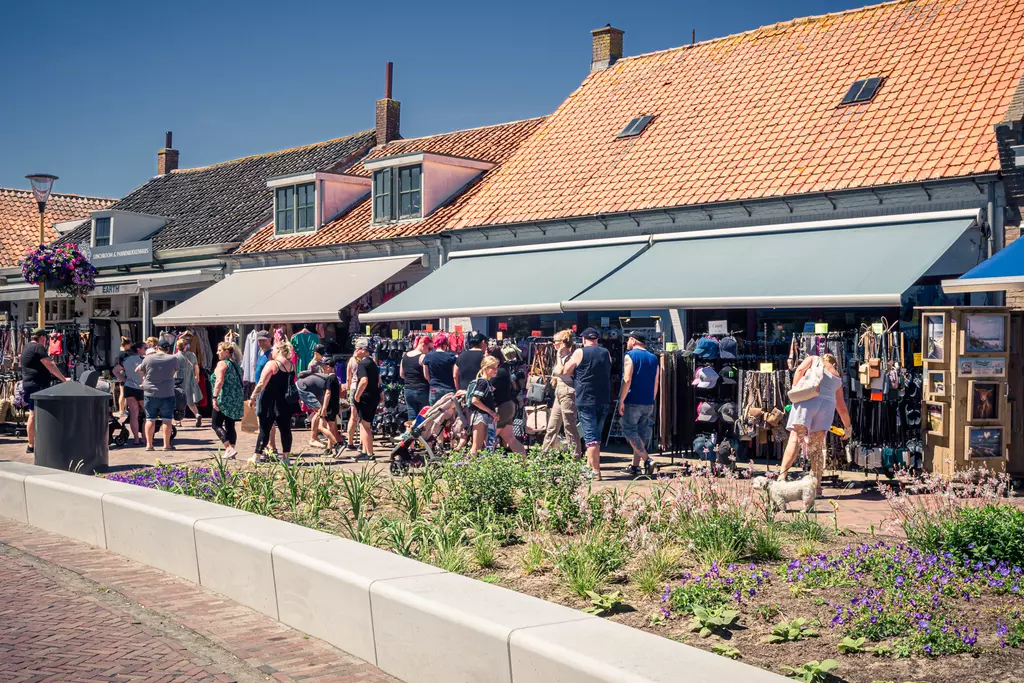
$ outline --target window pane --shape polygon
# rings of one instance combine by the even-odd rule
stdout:
[[[110,244],[111,232],[111,217],[103,217],[95,219],[95,229],[94,234],[96,246],[107,246]]]
[[[315,228],[315,209],[312,207],[307,207],[300,210],[299,208],[297,230],[309,230]]]
[[[314,184],[308,183],[296,187],[296,192],[297,196],[296,201],[296,230],[306,230],[315,229],[315,193]]]
[[[411,210],[410,193],[402,193],[400,196],[400,215],[404,217],[410,214]]]

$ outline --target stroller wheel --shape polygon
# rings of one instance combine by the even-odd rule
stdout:
[[[176,438],[177,436],[177,427],[172,425],[172,438]]]
[[[390,472],[392,476],[399,477],[406,476],[408,469],[402,461],[398,460],[392,460],[390,464]]]
[[[123,448],[127,445],[128,441],[128,435],[123,433],[119,433],[114,437],[113,442],[115,446]]]

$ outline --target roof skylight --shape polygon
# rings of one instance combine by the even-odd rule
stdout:
[[[869,78],[855,81],[841,101],[839,105],[844,105],[869,101],[873,98],[884,79],[878,77]]]
[[[632,119],[622,131],[617,136],[617,138],[625,138],[638,136],[644,131],[653,118],[653,115],[644,115]]]

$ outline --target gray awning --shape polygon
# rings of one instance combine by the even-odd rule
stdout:
[[[338,321],[338,311],[422,257],[417,255],[302,265],[248,269],[239,271],[153,319],[156,325],[219,324],[275,322],[321,322]]]
[[[656,237],[652,247],[583,293],[562,304],[564,310],[611,310],[685,308],[724,308],[856,306],[899,306],[902,296],[976,221],[978,210],[968,210],[800,224],[676,234]]]
[[[427,319],[460,316],[501,316],[562,313],[561,302],[572,298],[647,247],[647,240],[638,240],[623,244],[599,243],[593,246],[582,243],[559,248],[482,253],[453,254],[449,262],[413,286],[371,312],[359,316],[362,322]]]

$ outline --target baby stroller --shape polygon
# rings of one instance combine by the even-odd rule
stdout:
[[[424,407],[402,436],[397,446],[392,450],[390,458],[390,473],[395,476],[402,476],[408,473],[410,468],[439,463],[443,454],[468,437],[470,417],[469,412],[462,400],[453,393],[448,393],[432,406]]]
[[[124,447],[128,445],[130,438],[130,430],[128,424],[129,416],[119,417],[114,412],[113,395],[111,395],[108,416],[108,444],[117,447]],[[110,386],[98,370],[88,370],[81,375],[79,381],[86,386],[106,392],[110,392]],[[172,437],[177,436],[177,429],[172,424]],[[158,432],[161,427],[161,420],[157,419],[156,425]]]

